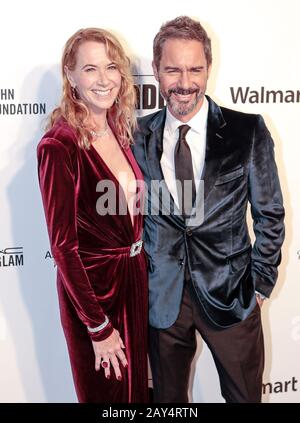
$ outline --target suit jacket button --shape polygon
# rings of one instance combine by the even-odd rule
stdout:
[[[184,263],[184,259],[182,258],[178,260],[178,263],[181,267]]]
[[[192,230],[189,228],[187,228],[186,231],[186,233],[188,236],[192,236]]]

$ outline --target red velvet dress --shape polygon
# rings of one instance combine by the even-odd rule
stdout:
[[[64,120],[60,119],[51,130],[46,133],[40,142],[37,149],[39,170],[39,178],[52,252],[58,269],[57,280],[61,319],[68,347],[74,382],[79,402],[113,403],[148,402],[147,377],[147,316],[148,312],[147,271],[145,251],[131,258],[129,254],[131,245],[141,238],[143,219],[142,213],[135,216],[133,226],[127,206],[123,215],[117,214],[98,215],[96,208],[96,204],[101,195],[95,188],[100,180],[111,180],[116,188],[116,192],[121,191],[121,202],[117,194],[117,206],[126,199],[120,185],[93,146],[88,150],[79,148],[75,133]],[[119,331],[125,345],[125,351],[128,362],[127,370],[120,364],[122,375],[122,381],[116,380],[112,367],[110,380],[105,378],[103,369],[95,371],[95,359],[91,339],[102,340],[111,335],[113,327]],[[141,172],[129,148],[122,149],[138,181],[143,179]],[[100,332],[89,334],[86,327],[96,327],[105,321],[105,314],[109,317],[111,323]]]

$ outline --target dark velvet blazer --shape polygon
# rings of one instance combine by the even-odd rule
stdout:
[[[205,161],[202,179],[204,180],[204,215],[203,222],[196,226],[187,226],[181,215],[176,214],[174,210],[174,201],[171,214],[153,214],[149,209],[145,219],[144,241],[149,260],[150,314],[150,325],[159,328],[169,328],[175,321],[179,312],[184,283],[185,265],[189,268],[197,299],[212,322],[219,327],[228,327],[246,318],[256,306],[255,290],[269,297],[277,279],[277,268],[281,259],[280,249],[284,239],[284,212],[282,196],[274,156],[274,143],[261,115],[247,114],[220,107],[208,97],[209,105]],[[163,133],[166,109],[139,119],[139,129],[136,133],[133,151],[148,186],[148,202],[150,207],[159,190],[151,189],[151,181],[156,180],[164,184],[160,161],[163,150]],[[255,238],[255,243],[251,245],[246,219],[246,210],[250,202]]]

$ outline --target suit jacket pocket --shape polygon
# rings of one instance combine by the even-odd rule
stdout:
[[[234,273],[244,268],[250,263],[251,259],[251,253],[252,247],[251,245],[233,254],[229,255],[226,259],[229,264],[230,268],[230,273]]]
[[[244,172],[244,168],[242,167],[240,167],[236,169],[226,173],[226,174],[219,175],[215,183],[215,185],[219,185],[224,184],[231,181],[243,176]]]

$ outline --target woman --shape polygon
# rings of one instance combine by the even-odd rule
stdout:
[[[132,131],[136,124],[134,115],[135,93],[130,73],[129,62],[118,40],[110,33],[101,29],[90,28],[77,31],[67,42],[62,56],[63,94],[60,106],[52,112],[48,131],[38,145],[39,179],[52,251],[58,270],[57,283],[62,324],[67,342],[75,386],[79,402],[147,402],[147,275],[145,254],[141,247],[142,215],[139,211],[142,207],[143,189],[140,183],[142,176],[129,147],[132,141]]]

